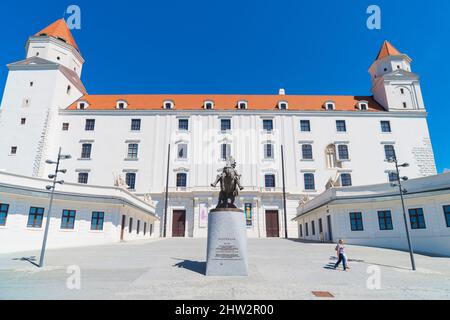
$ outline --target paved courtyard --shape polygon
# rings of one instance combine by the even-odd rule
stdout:
[[[130,243],[121,243],[105,246],[56,250],[49,250],[47,254],[47,266],[42,269],[36,268],[31,262],[38,259],[38,252],[0,255],[0,299],[243,299],[317,299],[311,291],[328,291],[337,299],[450,299],[450,258],[440,258],[416,255],[417,273],[409,270],[410,263],[408,253],[390,250],[353,246],[347,246],[347,253],[350,259],[351,271],[333,270],[329,266],[335,262],[333,244],[305,243],[281,239],[249,239],[249,251],[250,273],[249,277],[213,278],[204,276],[206,245],[206,239],[164,239]],[[79,265],[81,289],[68,289],[66,283],[71,274],[67,274],[67,267]],[[380,289],[367,288],[368,266],[380,271]]]

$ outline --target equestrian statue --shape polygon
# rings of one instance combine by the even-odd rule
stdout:
[[[215,188],[220,181],[220,187],[219,200],[217,208],[237,208],[234,204],[236,196],[238,196],[240,190],[244,189],[240,183],[240,179],[241,175],[239,175],[236,169],[236,162],[233,157],[229,157],[226,162],[226,166],[222,169],[222,173],[218,175],[214,183],[210,185]]]

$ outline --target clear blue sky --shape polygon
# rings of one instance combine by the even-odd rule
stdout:
[[[6,64],[24,58],[24,45],[28,37],[62,16],[68,5],[77,4],[82,10],[82,29],[72,32],[86,61],[82,79],[90,93],[273,93],[283,86],[289,94],[345,94],[370,95],[370,82],[367,70],[374,59],[384,39],[388,39],[401,51],[413,58],[413,71],[420,74],[426,107],[429,113],[429,125],[439,172],[450,167],[449,127],[450,111],[450,63],[449,58],[450,0],[406,1],[325,0],[320,1],[278,0],[239,0],[216,1],[212,0],[89,1],[79,0],[73,2],[41,0],[37,1],[0,1],[2,46],[0,52],[0,88],[4,88],[7,72]],[[373,31],[366,28],[366,8],[372,4],[378,4],[382,11],[382,29]]]

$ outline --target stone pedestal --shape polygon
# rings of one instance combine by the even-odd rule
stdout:
[[[211,210],[208,219],[207,263],[206,266],[206,276],[248,276],[247,238],[246,223],[243,211],[239,209],[229,208],[222,209],[215,209]]]

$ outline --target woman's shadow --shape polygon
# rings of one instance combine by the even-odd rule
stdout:
[[[206,262],[195,261],[191,260],[183,259],[173,258],[172,259],[181,261],[173,265],[173,267],[176,267],[185,269],[204,275],[206,274]]]

